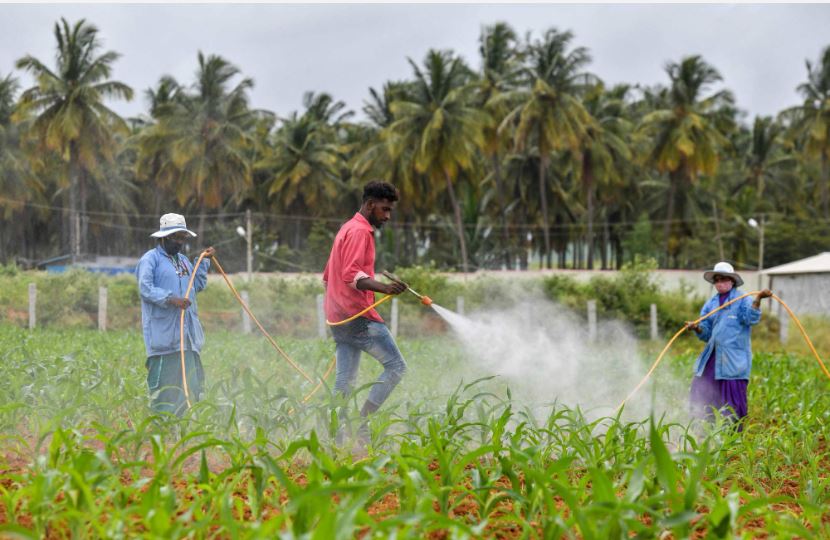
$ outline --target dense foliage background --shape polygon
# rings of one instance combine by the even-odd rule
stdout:
[[[394,221],[379,239],[385,266],[429,264],[445,269],[552,267],[617,268],[638,255],[656,257],[664,268],[699,268],[725,258],[744,268],[757,266],[760,228],[766,229],[765,268],[829,249],[825,230],[830,212],[830,47],[808,60],[799,93],[804,99],[774,117],[747,117],[715,67],[699,56],[667,59],[665,84],[651,88],[631,83],[609,87],[591,70],[591,55],[571,32],[554,28],[525,38],[504,22],[482,29],[478,58],[462,58],[451,50],[432,50],[423,58],[410,59],[411,77],[370,89],[360,119],[333,95],[307,93],[302,110],[280,117],[249,102],[253,83],[227,57],[199,52],[191,81],[167,77],[140,93],[113,78],[120,54],[102,49],[99,30],[88,21],[60,21],[55,26],[56,58],[20,57],[16,69],[34,76],[34,86],[22,89],[16,72],[0,76],[0,261],[31,265],[56,256],[140,255],[163,212],[184,212],[207,244],[223,243],[225,252],[244,254],[244,243],[234,231],[251,211],[256,270],[320,271],[333,233],[357,208],[362,183],[378,177],[395,183],[403,195]],[[121,119],[107,105],[118,99],[145,99],[146,115]],[[244,257],[233,257],[230,270],[244,267]]]

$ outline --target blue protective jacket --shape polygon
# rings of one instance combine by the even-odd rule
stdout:
[[[180,309],[167,303],[167,299],[173,296],[184,297],[193,268],[192,264],[183,254],[178,254],[176,258],[169,256],[159,244],[155,249],[150,250],[143,255],[136,268],[136,274],[141,300],[143,332],[147,357],[174,353],[180,351]],[[190,295],[191,306],[185,311],[184,325],[185,335],[184,348],[200,353],[204,340],[204,334],[197,313],[196,293],[204,290],[207,284],[207,274],[210,264],[209,259],[205,258],[198,268]]]
[[[750,335],[752,326],[760,321],[761,311],[752,307],[754,299],[750,295],[713,315],[700,323],[701,332],[697,337],[707,344],[695,363],[694,370],[695,376],[701,376],[713,351],[716,351],[715,379],[720,380],[732,380],[749,379],[752,363],[752,356]],[[719,307],[719,293],[715,294],[701,309],[700,315],[703,316]],[[729,293],[724,303],[728,302],[744,294],[734,287]]]

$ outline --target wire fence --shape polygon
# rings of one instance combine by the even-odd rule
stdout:
[[[637,255],[657,258],[663,267],[693,268],[723,257],[742,268],[757,267],[763,252],[763,218],[760,230],[746,222],[701,216],[672,220],[670,225],[698,232],[679,243],[681,252],[670,258],[663,251],[662,229],[667,220],[597,221],[593,228],[593,250],[588,249],[586,222],[552,222],[548,228],[552,265],[561,268],[587,268],[588,251],[592,251],[594,268],[617,268]],[[337,228],[351,216],[317,216],[254,212],[220,212],[187,215],[188,226],[200,235],[185,247],[185,253],[192,255],[210,244],[218,249],[230,272],[248,271],[248,250],[252,271],[321,272]],[[420,216],[416,222],[399,213],[376,235],[378,263],[387,267],[435,264],[438,268],[462,269],[457,231],[449,215]],[[0,227],[0,262],[14,262],[26,269],[65,265],[73,259],[69,243],[68,208],[23,202],[0,197],[0,202],[19,205],[24,211],[22,222]],[[543,228],[539,223],[504,222],[496,218],[479,216],[463,225],[470,269],[497,269],[520,270],[542,266],[546,258]],[[158,214],[88,211],[78,219],[79,240],[75,261],[90,267],[125,264],[111,259],[136,260],[156,243],[149,235],[158,229]],[[776,265],[830,248],[826,235],[819,234],[828,222],[811,218],[808,223],[788,216],[775,216],[767,221],[768,239],[767,258]],[[28,215],[37,212],[49,213],[45,223]],[[781,241],[796,234],[796,242]],[[649,229],[643,235],[637,230],[644,225]]]
[[[184,254],[193,255],[209,245],[215,247],[231,272],[247,271],[248,233],[250,228],[252,271],[320,272],[323,268],[334,237],[340,225],[352,216],[333,218],[257,213],[187,215],[188,227],[199,235],[185,246]],[[136,260],[158,242],[149,235],[158,229],[158,216],[141,215],[131,216],[90,213],[80,218],[79,255],[75,258],[77,263],[90,267],[112,265],[112,258]],[[427,265],[436,260],[443,264],[460,265],[456,232],[449,220],[427,220],[416,224],[396,220],[387,224],[376,234],[378,263],[389,266],[408,265]],[[514,225],[505,228],[490,225],[485,229],[468,228],[467,240],[471,269],[483,268],[526,269],[533,257],[539,257],[540,229],[536,224]],[[24,268],[38,268],[66,266],[71,258],[65,231],[61,231],[57,242],[29,242],[25,255],[7,253],[4,258],[15,261]],[[552,225],[551,240],[556,245],[567,244],[574,235],[574,227]],[[577,247],[572,244],[566,248],[571,252]]]

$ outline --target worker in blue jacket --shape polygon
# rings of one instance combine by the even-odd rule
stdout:
[[[197,234],[187,229],[185,218],[178,214],[165,214],[160,219],[160,229],[150,235],[158,240],[156,247],[146,252],[139,261],[136,271],[142,311],[142,325],[147,357],[146,366],[148,373],[147,381],[153,410],[157,412],[166,412],[181,416],[186,408],[187,400],[184,392],[181,360],[180,319],[181,311],[185,310],[184,331],[185,369],[187,373],[187,390],[191,403],[198,401],[204,385],[204,372],[200,357],[200,353],[204,342],[204,333],[198,317],[196,295],[206,287],[210,258],[216,251],[211,246],[205,250],[206,255],[196,272],[190,296],[185,295],[194,265],[180,252],[185,242]]]
[[[751,328],[761,320],[760,301],[773,295],[768,288],[758,293],[754,299],[747,297],[721,310],[698,324],[687,322],[687,328],[696,332],[698,338],[707,344],[695,362],[693,379],[690,392],[690,408],[693,416],[699,418],[712,418],[715,410],[738,421],[738,429],[742,430],[742,420],[748,413],[747,390],[752,365]],[[743,294],[738,288],[744,281],[728,262],[718,262],[712,270],[704,273],[704,279],[714,284],[716,292],[701,309],[700,315],[704,316]]]

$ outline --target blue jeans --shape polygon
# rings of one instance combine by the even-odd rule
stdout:
[[[154,412],[165,412],[181,416],[186,410],[186,401],[182,383],[181,357],[179,353],[148,357],[145,364],[148,371],[147,382],[152,403],[151,407]],[[185,364],[187,376],[188,393],[191,405],[199,400],[204,383],[204,373],[199,354],[193,351],[185,350]]]
[[[382,404],[406,373],[407,366],[389,330],[384,324],[361,317],[350,323],[340,326],[335,326],[331,328],[336,345],[336,372],[335,391],[348,397],[351,393],[357,378],[361,352],[365,351],[381,363],[384,369],[370,391],[366,401],[376,408]]]

